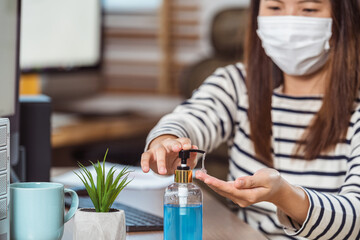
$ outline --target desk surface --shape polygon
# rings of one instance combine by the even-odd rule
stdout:
[[[135,136],[149,132],[155,125],[160,118],[161,117],[143,117],[132,115],[127,116],[113,117],[83,118],[74,116],[73,115],[67,123],[57,127],[53,130],[51,138],[52,146],[54,148],[72,146],[95,142],[111,140]],[[62,116],[55,116],[55,121]]]
[[[267,239],[261,234],[242,221],[233,213],[219,202],[207,192],[203,191],[204,200],[203,211],[203,240],[232,240],[241,239],[262,240]],[[163,232],[144,232],[142,233],[128,233],[126,240],[158,240],[163,238]],[[64,235],[62,240],[72,240],[73,221],[71,220],[65,224],[65,228]]]

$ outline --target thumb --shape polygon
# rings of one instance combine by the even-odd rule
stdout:
[[[259,185],[256,177],[252,176],[248,176],[244,177],[240,177],[235,180],[234,184],[237,189],[249,189],[258,187]]]

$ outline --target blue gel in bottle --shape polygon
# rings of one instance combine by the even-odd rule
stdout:
[[[178,205],[173,205],[169,204],[164,206],[164,240],[176,239],[177,240],[202,240],[202,205],[192,205],[185,207],[181,207]]]
[[[189,157],[191,151],[203,153],[205,151],[194,149],[190,150],[186,150],[180,151],[179,156],[182,159],[181,164],[175,172],[175,182],[166,188],[164,196],[164,240],[202,240],[203,216],[202,218],[203,213],[202,206],[203,198],[201,190],[198,186],[192,183],[192,172],[186,164],[186,161]]]

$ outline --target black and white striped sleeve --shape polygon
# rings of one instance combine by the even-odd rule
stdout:
[[[354,134],[351,140],[351,154],[348,160],[348,168],[345,180],[340,189],[338,194],[331,194],[319,192],[304,188],[310,201],[310,209],[309,207],[307,218],[301,227],[282,212],[278,210],[278,216],[280,221],[284,226],[285,231],[288,235],[304,237],[310,239],[360,239],[360,124],[359,120],[354,129]]]
[[[185,101],[180,105],[171,113],[163,117],[148,135],[147,139],[146,150],[149,143],[155,138],[161,135],[170,134],[182,137],[190,138],[193,144],[197,145],[201,149],[210,151],[226,140],[230,138],[233,134],[239,96],[239,89],[244,87],[244,82],[238,68],[234,66],[217,69],[213,74],[206,79],[199,89],[195,90],[191,98]]]

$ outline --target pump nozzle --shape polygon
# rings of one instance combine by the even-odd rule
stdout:
[[[180,183],[188,183],[192,181],[192,172],[187,164],[187,159],[190,158],[190,153],[192,152],[196,152],[200,153],[205,154],[205,151],[196,149],[191,149],[187,150],[181,150],[179,153],[179,157],[181,160],[181,165],[177,167],[177,169],[175,172],[175,182]]]
[[[184,167],[188,167],[187,164],[187,159],[190,158],[190,153],[192,152],[196,152],[200,153],[205,154],[205,151],[196,149],[190,149],[188,150],[181,150],[179,153],[179,157],[181,160],[181,167],[184,168]],[[186,169],[181,169],[184,170]]]

